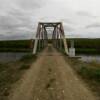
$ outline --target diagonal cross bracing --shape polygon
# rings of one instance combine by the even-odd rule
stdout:
[[[53,28],[52,38],[52,42],[55,47],[59,49],[59,48],[62,49],[62,44],[64,48],[64,52],[68,55],[68,48],[65,36],[63,25],[61,22],[54,22],[56,23],[52,22],[47,22],[49,23],[45,22],[39,22],[38,24],[36,36],[34,44],[33,53],[34,54],[36,54],[39,49],[40,51],[40,49],[45,47],[46,45],[47,47],[48,41],[47,43],[48,38],[48,34],[46,33],[48,33],[47,28]]]

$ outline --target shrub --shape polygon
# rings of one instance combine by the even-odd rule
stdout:
[[[22,61],[27,61],[34,60],[38,57],[35,55],[29,54],[24,56],[19,60]]]
[[[24,64],[18,69],[21,70],[26,70],[30,68],[30,65]]]
[[[83,78],[92,79],[96,81],[100,82],[100,69],[94,69],[85,67],[81,67],[79,74],[80,73],[81,74]]]

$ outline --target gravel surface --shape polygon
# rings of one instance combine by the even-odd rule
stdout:
[[[16,83],[15,87],[12,90],[12,92],[10,96],[9,95],[9,100],[97,100],[96,98],[90,90],[88,90],[88,89],[84,83],[78,78],[76,74],[70,66],[64,59],[62,54],[56,51],[53,47],[49,45],[42,53],[38,54],[38,58],[37,60],[26,73],[25,73],[20,81],[21,82]]]

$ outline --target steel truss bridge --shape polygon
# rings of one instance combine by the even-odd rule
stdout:
[[[62,49],[67,56],[69,54],[68,49],[68,47],[66,39],[64,30],[62,22],[39,22],[38,25],[35,39],[33,49],[33,53],[34,55],[39,51],[44,48],[48,45],[48,39],[49,41],[48,34],[48,28],[50,30],[51,27],[53,29],[52,34],[52,40],[51,38],[52,42],[52,45],[56,48],[62,51]]]

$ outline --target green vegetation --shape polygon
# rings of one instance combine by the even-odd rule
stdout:
[[[83,54],[92,55],[90,54],[95,55],[100,54],[100,49],[92,48],[76,48],[76,54]]]
[[[13,84],[19,80],[25,71],[26,70],[30,68],[32,63],[36,60],[37,57],[32,55],[25,55],[27,56],[23,56],[19,61],[6,63],[0,63],[0,100],[7,100],[7,96],[9,96],[11,87],[12,85]]]
[[[75,44],[75,48],[99,48],[100,49],[99,43],[100,45],[100,39],[89,39],[81,38],[79,39],[68,39],[68,43],[70,46],[70,40],[74,40]]]
[[[35,55],[29,54],[24,56],[19,60],[24,62],[33,60],[34,62],[36,60],[37,56]],[[31,60],[30,60],[30,59],[31,59]]]
[[[81,67],[80,72],[79,72],[82,76],[84,78],[91,80],[95,80],[96,82],[100,82],[100,69],[89,68],[85,67]]]
[[[8,41],[0,41],[0,47],[15,48],[29,48],[30,44],[30,40],[10,40]]]
[[[100,54],[100,45],[99,47],[100,43],[100,39],[84,39],[80,38],[82,39],[69,39],[67,40],[69,48],[70,46],[70,40],[74,40],[75,44],[76,52],[76,54]]]
[[[0,41],[0,52],[30,52],[31,50],[31,45],[30,47],[31,43],[31,40],[11,40],[9,41]]]
[[[19,61],[24,63],[20,66],[19,70],[25,70],[30,68],[30,63],[36,60],[38,58],[36,57],[38,56],[34,55],[28,54],[30,55],[26,55],[22,57]]]
[[[75,44],[76,52],[78,54],[100,54],[100,45],[99,47],[100,43],[100,39],[84,39],[80,38],[82,39],[67,39],[68,45],[69,48],[70,46],[70,41],[73,40],[74,40]],[[9,41],[0,41],[0,52],[31,52],[32,51],[31,47],[32,43],[31,40],[13,40]],[[50,40],[48,40],[48,43],[52,43],[52,41]],[[34,45],[34,40],[33,43]],[[63,44],[62,46],[64,47]]]
[[[71,46],[71,40],[73,40],[75,45],[76,46],[74,46],[76,50],[76,54],[93,54],[91,55],[96,54],[100,54],[100,48],[99,43],[100,45],[100,39],[95,39],[81,38],[74,38],[70,39],[66,39],[66,40],[68,44],[68,48],[72,47]],[[52,41],[50,40],[47,42],[52,43]],[[64,48],[64,46],[62,43],[62,48]],[[64,50],[61,51],[64,53]],[[59,41],[58,41],[59,43],[61,42]]]
[[[26,70],[30,68],[30,65],[26,64],[28,65],[24,64],[18,69],[21,70]]]
[[[97,61],[92,61],[91,63],[87,63],[79,61],[75,59],[71,59],[69,60],[67,59],[71,65],[72,67],[84,81],[89,85],[90,89],[94,91],[96,94],[97,95],[99,96],[100,99],[100,63],[95,62]]]

